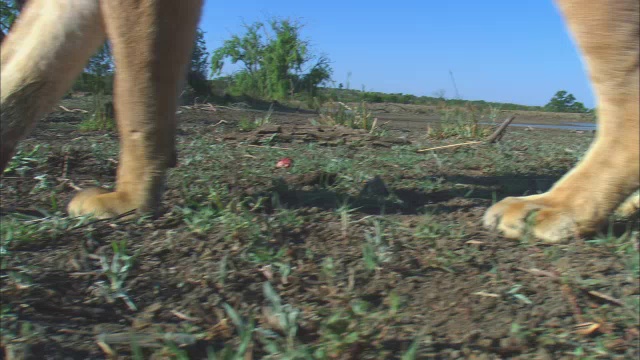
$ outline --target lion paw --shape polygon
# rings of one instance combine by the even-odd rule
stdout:
[[[102,188],[91,188],[79,192],[71,201],[68,206],[68,213],[72,216],[76,216],[91,215],[99,219],[103,219],[115,217],[128,212],[137,208],[129,201],[127,201],[127,197],[120,193],[112,192]]]
[[[530,234],[537,238],[550,243],[557,243],[588,232],[593,229],[580,226],[576,220],[576,216],[570,208],[561,206],[551,206],[539,195],[525,197],[508,197],[489,208],[485,214],[483,221],[485,227],[501,232],[505,237],[515,239]]]

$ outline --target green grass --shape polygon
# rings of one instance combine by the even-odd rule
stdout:
[[[507,309],[500,316],[531,312],[543,298],[540,293],[563,301],[561,287],[566,284],[578,298],[584,320],[616,325],[611,333],[582,338],[573,332],[572,306],[561,312],[562,322],[553,326],[512,316],[507,324],[505,340],[528,350],[503,356],[533,356],[537,348],[552,349],[553,356],[611,357],[618,354],[606,347],[637,326],[639,297],[629,289],[640,274],[636,229],[622,236],[613,231],[565,246],[543,246],[536,242],[515,244],[487,235],[476,223],[492,192],[513,194],[542,190],[549,185],[537,177],[553,177],[574,165],[589,139],[573,138],[564,142],[544,143],[544,134],[531,133],[524,140],[516,130],[499,145],[423,154],[415,152],[424,145],[472,135],[472,120],[442,141],[432,137],[418,139],[411,145],[385,149],[339,146],[331,149],[314,144],[287,144],[290,150],[248,147],[241,143],[218,143],[216,133],[179,137],[180,168],[169,170],[167,200],[169,211],[159,219],[141,223],[105,224],[103,231],[95,231],[98,225],[75,232],[78,223],[59,213],[59,197],[70,195],[53,176],[40,176],[48,158],[45,148],[24,147],[8,174],[17,175],[19,167],[27,177],[22,183],[4,182],[3,189],[28,197],[22,201],[55,210],[44,219],[11,215],[0,218],[2,270],[25,259],[29,272],[5,271],[8,286],[36,286],[39,264],[29,263],[30,250],[15,251],[20,244],[39,242],[51,245],[44,250],[66,259],[68,248],[75,255],[96,252],[86,263],[95,275],[88,283],[100,296],[91,300],[137,319],[152,302],[180,298],[155,314],[163,319],[137,334],[136,339],[151,338],[150,342],[112,346],[124,356],[181,358],[239,359],[248,356],[277,359],[314,359],[347,358],[364,347],[370,357],[414,359],[447,355],[448,338],[430,321],[443,311],[451,311],[452,319],[480,301],[461,290],[460,302],[421,298],[430,294],[449,290],[447,281],[463,278],[472,282],[479,278],[499,297],[487,309]],[[116,139],[102,137],[79,141],[73,146],[91,154],[74,159],[82,180],[103,171],[117,155]],[[137,287],[150,277],[137,269],[146,260],[160,271],[175,271],[194,281],[153,279],[162,285],[153,297]],[[377,200],[361,194],[365,183],[379,175],[392,194]],[[537,288],[530,275],[515,266],[559,272],[561,280],[550,279]],[[586,271],[583,265],[595,256],[612,263],[612,270]],[[587,298],[586,290],[600,291],[620,300],[622,305]],[[16,325],[21,309],[2,307],[2,320]],[[274,169],[275,162],[286,155],[295,161],[291,169]],[[480,345],[459,345],[458,358],[471,355]],[[443,288],[420,288],[443,276]],[[189,319],[184,321],[171,315],[171,310],[188,313]],[[20,325],[0,329],[20,337]],[[144,248],[150,243],[162,247],[165,236],[170,245],[163,249]],[[205,315],[194,312],[190,302],[201,304]],[[193,261],[203,268],[193,272],[185,263]],[[415,196],[422,205],[411,209],[407,205]],[[306,175],[319,173],[314,182],[305,181]],[[425,324],[433,328],[429,331],[418,331]],[[211,334],[227,325],[227,332]],[[198,294],[188,299],[185,290]]]

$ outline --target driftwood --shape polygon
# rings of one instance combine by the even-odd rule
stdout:
[[[494,143],[500,140],[504,134],[508,126],[515,118],[515,116],[512,116],[507,119],[489,136],[485,140],[481,141],[473,141],[462,143],[440,146],[424,149],[417,150],[417,152],[425,152],[429,151],[442,149],[447,148],[451,148],[470,145],[474,145],[486,143]]]

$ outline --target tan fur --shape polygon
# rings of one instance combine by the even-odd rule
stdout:
[[[105,31],[113,45],[116,64],[115,106],[121,142],[121,155],[115,192],[92,189],[79,193],[69,205],[70,214],[93,214],[100,217],[110,217],[135,209],[144,212],[154,211],[160,203],[166,170],[174,162],[175,109],[179,86],[185,70],[201,6],[201,0],[103,0],[31,0],[17,24],[2,45],[0,170],[7,164],[19,139],[25,136],[38,118],[56,103],[82,69],[87,58],[105,38]],[[595,231],[628,196],[640,187],[639,42],[639,0],[557,0],[582,54],[598,100],[599,124],[597,136],[585,158],[547,193],[519,198],[506,198],[489,209],[484,218],[485,226],[498,230],[508,237],[519,238],[529,230],[537,237],[550,242],[556,242]],[[631,210],[638,200],[634,198],[628,202]],[[527,218],[533,213],[531,227]]]

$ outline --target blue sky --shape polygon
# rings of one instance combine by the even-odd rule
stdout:
[[[333,80],[346,85],[348,74],[351,88],[360,89],[364,85],[367,90],[431,96],[443,88],[448,99],[456,96],[448,71],[453,72],[460,96],[465,99],[510,102],[529,105],[545,105],[557,90],[567,90],[588,107],[594,107],[593,95],[579,56],[556,8],[551,0],[498,0],[488,1],[466,0],[403,0],[387,1],[335,0],[313,1],[273,0],[269,1],[247,0],[208,0],[205,4],[200,26],[206,32],[205,38],[209,52],[218,47],[233,34],[242,33],[242,23],[250,23],[273,16],[297,19],[305,25],[302,35],[311,42],[316,53],[325,53],[332,62]]]

